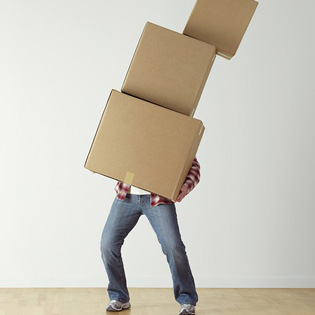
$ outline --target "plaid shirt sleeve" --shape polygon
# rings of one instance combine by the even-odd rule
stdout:
[[[196,157],[195,157],[192,164],[190,171],[189,171],[187,176],[183,185],[187,186],[188,188],[188,193],[190,193],[200,181],[200,165]]]

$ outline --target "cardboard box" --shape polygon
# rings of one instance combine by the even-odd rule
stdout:
[[[235,54],[244,35],[259,2],[252,0],[197,0],[183,33],[189,36],[211,44],[217,47],[217,54],[230,60]]]
[[[205,128],[201,121],[125,94],[112,90],[98,127],[85,163],[85,168],[92,171],[174,200],[176,199],[190,169],[195,156]]]
[[[214,46],[165,28],[149,22],[147,22],[144,29],[135,52],[121,90],[125,93],[132,95],[183,114],[193,117],[196,108],[216,55],[216,49]]]

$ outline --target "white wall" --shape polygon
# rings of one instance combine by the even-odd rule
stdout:
[[[183,29],[194,4],[194,0],[140,0],[126,1],[84,0],[28,1],[0,1],[0,78],[1,82],[0,133],[1,152],[0,161],[1,190],[0,207],[0,287],[108,286],[107,278],[101,259],[99,246],[102,230],[115,194],[114,189],[116,181],[88,171],[83,166],[109,93],[112,88],[120,89],[145,22],[150,21],[179,32]],[[195,190],[176,206],[183,236],[197,287],[315,287],[315,222],[314,75],[314,1],[261,0],[256,12],[236,56],[230,61],[217,57],[195,115],[205,123],[206,130],[197,155],[201,165],[201,181]],[[142,217],[123,245],[123,255],[129,286],[172,287],[171,278],[166,259],[146,218]]]

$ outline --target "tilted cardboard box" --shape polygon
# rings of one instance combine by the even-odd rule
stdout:
[[[197,0],[183,33],[189,36],[211,44],[217,47],[217,54],[230,60],[235,54],[244,35],[259,2],[252,0]]]
[[[121,90],[125,93],[132,95],[183,114],[193,117],[196,108],[216,55],[216,49],[214,46],[165,28],[149,22],[147,22],[144,29],[135,52]]]
[[[85,168],[95,172],[157,194],[175,201],[178,195],[192,164],[204,131],[203,123],[199,120],[125,94],[113,89],[104,110],[85,163]]]

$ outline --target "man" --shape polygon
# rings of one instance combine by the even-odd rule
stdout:
[[[147,217],[161,245],[163,253],[166,255],[172,276],[175,300],[181,305],[179,315],[190,314],[195,314],[195,308],[198,298],[192,273],[190,267],[184,244],[181,239],[176,213],[175,202],[179,202],[200,182],[200,165],[196,157],[195,157],[190,170],[176,200],[171,200],[153,193],[136,188],[122,182],[117,182],[115,187],[116,195],[104,228],[101,239],[101,255],[109,280],[109,284],[107,290],[109,295],[110,301],[106,311],[115,312],[130,308],[130,298],[126,283],[126,279],[121,254],[121,248],[125,238],[134,227],[143,213]]]

